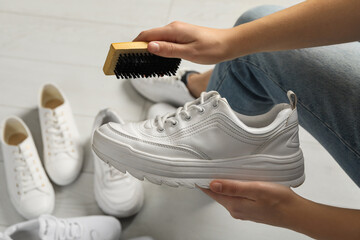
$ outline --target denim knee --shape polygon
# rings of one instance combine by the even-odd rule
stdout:
[[[274,5],[263,5],[261,6],[255,7],[248,10],[241,15],[237,20],[234,26],[237,26],[244,23],[250,22],[252,21],[271,14],[281,10],[285,8],[280,6]]]

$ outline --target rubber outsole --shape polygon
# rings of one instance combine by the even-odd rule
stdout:
[[[96,148],[96,147],[93,143],[92,147],[97,156],[104,161],[109,164],[113,166],[120,171],[124,173],[128,172],[137,179],[142,180],[146,179],[150,182],[159,185],[165,184],[171,187],[177,187],[182,186],[188,188],[196,188],[194,187],[208,188],[211,181],[215,179],[206,177],[204,178],[179,177],[167,176],[162,176],[141,170],[145,167],[141,167],[135,168],[125,163],[125,162],[114,159]],[[301,151],[300,152],[301,155],[299,161],[297,160],[296,164],[299,165],[298,161],[303,164],[296,167],[296,171],[303,173],[300,175],[298,173],[296,178],[290,180],[280,181],[267,181],[280,184],[291,187],[298,187],[303,183],[305,179],[303,161],[303,157]],[[129,149],[124,149],[122,153],[121,158],[128,158],[135,157],[128,153],[133,151]],[[226,179],[230,179],[242,181],[264,181],[263,179],[259,180],[235,178],[230,178],[225,176],[220,178]],[[118,149],[127,148],[124,146],[117,145]],[[220,179],[217,176],[216,179]]]

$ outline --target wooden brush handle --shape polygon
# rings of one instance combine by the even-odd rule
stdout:
[[[148,42],[122,42],[120,43],[112,43],[109,51],[104,65],[103,70],[106,75],[114,75],[114,70],[118,59],[120,54],[131,53],[143,53],[148,52],[147,50]]]
[[[124,50],[122,51],[131,50],[146,50],[148,45],[148,42],[122,42],[120,43],[112,43],[111,46],[112,47],[116,50]]]

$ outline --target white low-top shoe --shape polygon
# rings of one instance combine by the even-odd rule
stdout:
[[[136,214],[142,207],[144,200],[144,190],[141,182],[129,174],[125,174],[110,166],[98,158],[96,154],[93,151],[94,165],[95,170],[94,179],[94,191],[96,200],[100,208],[107,214],[119,217],[127,217]],[[104,109],[98,113],[95,119],[94,127],[94,131],[104,124],[111,122],[121,124],[125,124],[114,110],[110,109]]]
[[[190,93],[182,78],[187,77],[187,73],[194,73],[194,71],[188,71],[184,69],[179,70],[175,76],[170,76],[147,78],[138,78],[130,79],[132,86],[142,95],[146,98],[154,102],[163,102],[172,104],[176,106],[183,106],[186,102],[195,100],[194,98]]]
[[[76,179],[80,172],[83,160],[83,150],[81,144],[80,145],[79,133],[68,101],[58,87],[52,84],[46,84],[41,89],[39,99],[39,106],[38,106],[44,150],[44,164],[48,174],[52,181],[59,185],[68,185]]]
[[[8,239],[19,240],[70,240],[74,239],[89,240],[119,240],[121,232],[121,227],[120,223],[116,218],[108,216],[90,216],[73,218],[63,219],[48,215],[41,215],[39,218],[24,222],[19,223],[9,227],[5,230],[4,235],[8,237]]]
[[[28,219],[34,218],[39,216],[42,214],[51,213],[54,208],[54,190],[44,170],[36,149],[32,136],[28,128],[20,118],[16,117],[9,117],[3,121],[1,137],[2,152],[3,156],[8,190],[11,201],[16,210],[24,217]]]
[[[296,105],[296,96],[292,92],[288,93],[291,104],[278,104],[265,114],[256,116],[245,116],[233,111],[226,100],[215,91],[207,92],[203,92],[197,100],[187,103],[182,107],[178,108],[175,113],[157,117],[143,122],[122,124],[110,123],[104,125],[95,131],[93,139],[93,148],[98,157],[121,171],[126,170],[139,179],[147,178],[151,182],[158,184],[164,183],[170,186],[177,186],[182,185],[192,188],[196,185],[207,188],[212,179],[230,179],[248,181],[269,181],[295,187],[303,183],[304,179],[304,163],[302,151],[299,146],[298,129],[298,121]]]

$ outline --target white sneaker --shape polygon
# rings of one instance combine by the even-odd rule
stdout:
[[[94,176],[94,191],[96,200],[100,208],[107,214],[119,217],[127,217],[136,214],[142,207],[144,200],[144,190],[141,182],[127,173],[122,173],[99,159],[93,151],[95,173]],[[109,122],[114,122],[120,124],[124,124],[116,112],[111,109],[105,109],[100,111],[96,117],[94,125],[94,131],[100,127],[100,126]]]
[[[9,237],[4,234],[0,232],[0,240],[11,240]]]
[[[104,161],[121,170],[126,170],[139,179],[146,177],[149,181],[158,184],[164,183],[170,186],[177,186],[182,185],[192,188],[196,185],[207,188],[212,179],[231,179],[249,181],[269,181],[295,187],[300,185],[304,180],[304,164],[302,152],[299,146],[296,101],[290,100],[291,104],[278,104],[265,114],[256,116],[247,116],[234,112],[225,99],[216,92],[207,92],[203,92],[200,98],[177,109],[176,113],[166,115],[142,122],[124,124],[108,123],[95,131],[93,139],[93,151]],[[296,98],[295,94],[289,91],[289,99]]]
[[[28,219],[34,218],[46,213],[51,213],[54,208],[54,190],[44,170],[37,152],[31,133],[25,123],[19,117],[9,117],[3,121],[1,137],[2,152],[4,161],[7,184],[9,195],[12,203],[16,210],[24,217]]]
[[[186,102],[195,100],[194,98],[190,93],[184,82],[180,79],[188,72],[195,72],[193,71],[188,71],[184,69],[180,69],[175,76],[170,76],[147,78],[141,78],[129,79],[134,88],[142,95],[146,98],[154,102],[163,102],[172,104],[176,106],[183,106]]]
[[[121,227],[120,223],[116,218],[108,216],[91,216],[63,219],[62,219],[49,215],[43,215],[36,219],[19,223],[9,227],[5,230],[4,235],[14,240],[69,240],[73,239],[90,240],[119,240],[121,231]]]
[[[176,111],[176,108],[173,106],[169,104],[165,103],[155,103],[157,104],[153,104],[149,109],[147,115],[147,119],[155,119],[157,115],[164,115],[167,113],[172,113]]]
[[[44,150],[44,165],[52,181],[59,185],[68,185],[76,179],[81,169],[83,160],[83,151],[79,139],[79,135],[68,100],[65,97],[59,89],[54,84],[47,84],[42,87],[39,97],[39,107],[38,105]]]

